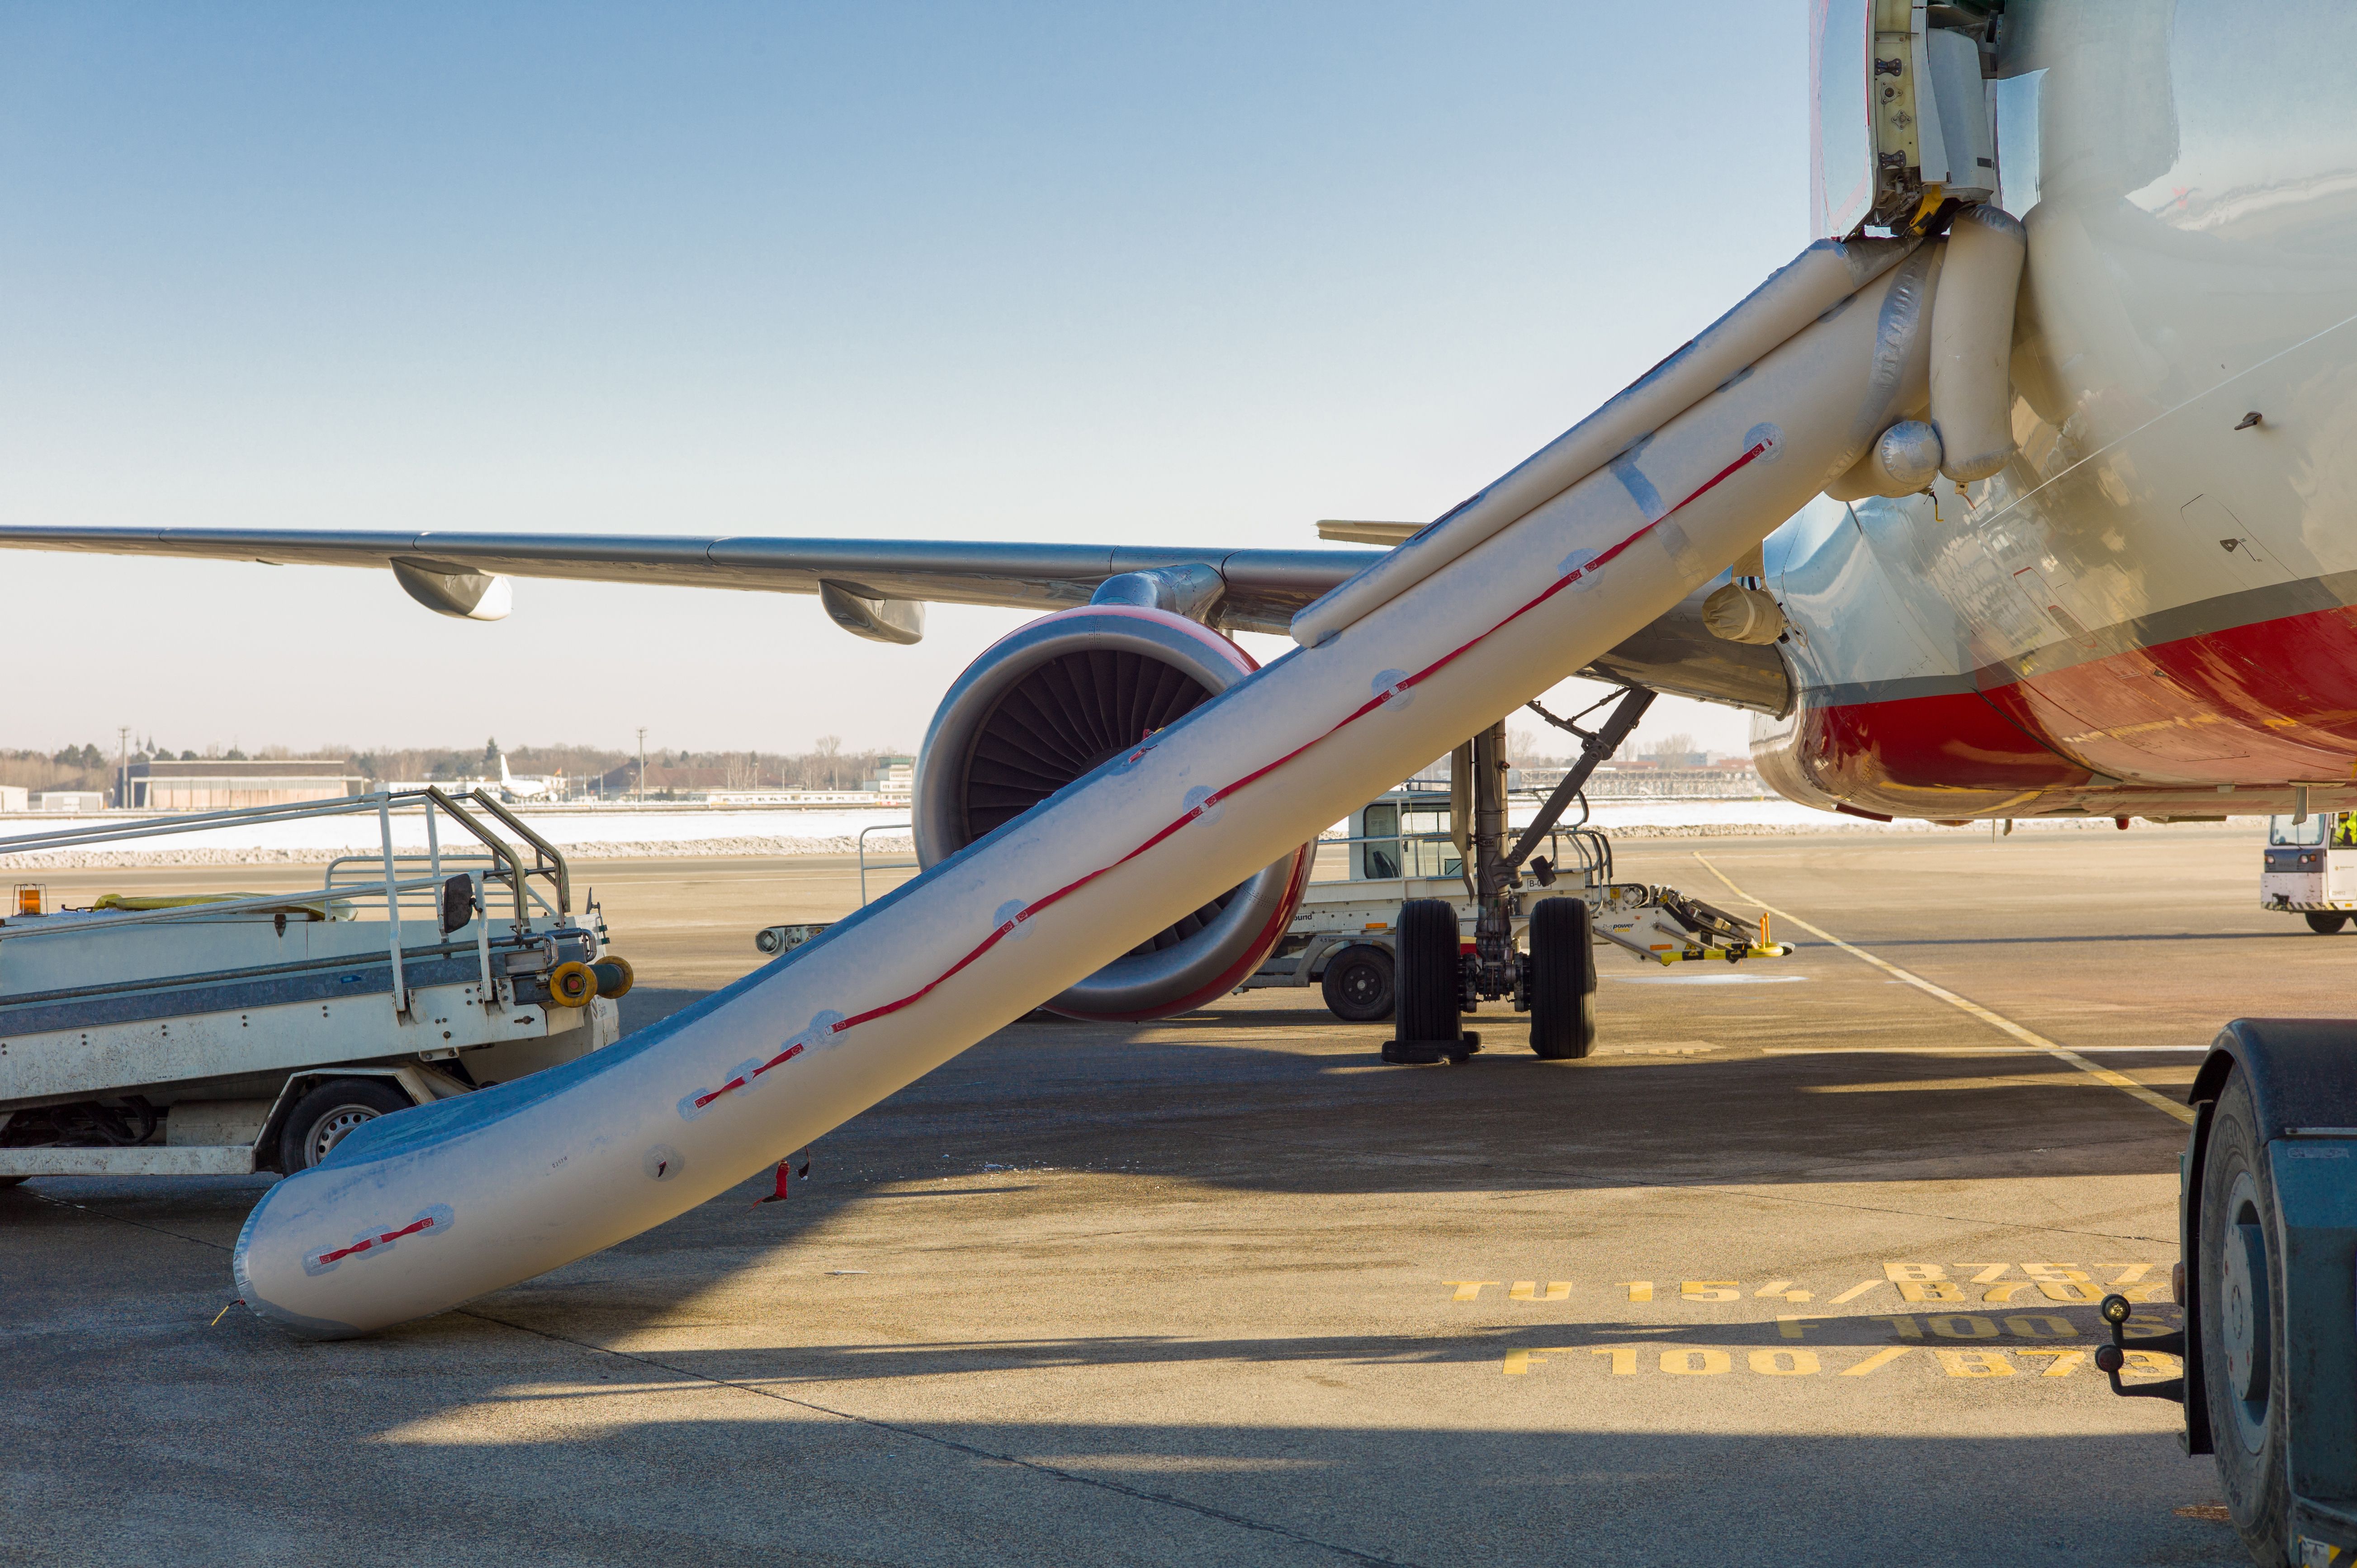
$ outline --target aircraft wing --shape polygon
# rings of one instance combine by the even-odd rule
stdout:
[[[494,620],[508,612],[511,577],[716,587],[819,595],[834,621],[857,635],[905,645],[921,638],[923,603],[946,602],[1049,611],[1087,602],[1101,584],[1116,574],[1200,566],[1218,574],[1221,590],[1206,618],[1225,628],[1284,634],[1297,611],[1381,557],[1383,550],[1250,550],[985,542],[350,531],[0,527],[0,548],[390,569],[412,597],[444,615]],[[1701,592],[1598,661],[1587,673],[1761,711],[1781,712],[1789,704],[1789,679],[1775,650],[1719,641],[1701,627]],[[1389,544],[1413,532],[1413,524],[1332,523],[1328,536]]]

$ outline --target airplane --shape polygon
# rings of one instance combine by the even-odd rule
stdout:
[[[1789,799],[1864,818],[2206,821],[2233,814],[2357,809],[2357,124],[2341,62],[2357,52],[2357,12],[2324,3],[2265,10],[2193,0],[2064,4],[2051,0],[1812,0],[1813,224],[1824,239],[1881,233],[1937,242],[1987,231],[2024,247],[2001,377],[2008,419],[1994,446],[1936,426],[1924,393],[1802,512],[1581,674],[1749,709],[1760,774]],[[1306,607],[1386,558],[1382,548],[1288,550],[774,538],[0,527],[0,547],[377,567],[429,610],[462,619],[505,616],[518,576],[813,593],[843,630],[888,645],[920,641],[928,601],[1055,611],[1092,604],[1155,606],[1220,631],[1287,632]],[[918,769],[919,849],[931,865],[1039,801],[1251,667],[1241,650],[1174,671],[1082,633],[1022,662],[985,653],[947,696]],[[1268,934],[1286,881],[1276,866],[1155,939],[1156,973],[1064,1004],[1092,1016],[1152,1016],[1193,1004]],[[1329,542],[1392,546],[1415,524],[1324,523]],[[1067,677],[1092,656],[1118,678],[1095,686]]]
[[[989,934],[917,988],[853,1016],[818,1012],[803,1038],[680,1102],[677,1122],[741,1161],[755,1134],[705,1110],[796,1057],[839,1100],[799,1102],[814,1127],[876,1095],[941,1058],[942,1024],[916,1011],[953,975],[1048,972],[1043,958],[1012,959],[1027,920],[1224,810],[1247,818],[1254,779],[1347,763],[1316,748],[1369,714],[1405,714],[1419,682],[1466,653],[1464,692],[1506,692],[1482,647],[1560,591],[1595,596],[1521,626],[1525,650],[1576,618],[1620,629],[1646,607],[1610,602],[1617,583],[1670,607],[1582,672],[1749,709],[1761,774],[1792,800],[1868,818],[2188,820],[2357,807],[2357,124],[2346,62],[2357,53],[2357,8],[2321,0],[1811,0],[1812,216],[1816,246],[1722,321],[1780,324],[1729,363],[1707,332],[1532,460],[1426,527],[1329,525],[1329,537],[1396,553],[257,531],[0,528],[0,546],[377,566],[440,614],[486,619],[506,613],[516,575],[812,592],[846,631],[889,644],[918,641],[929,600],[1057,609],[986,650],[946,694],[918,767],[920,855],[1061,853],[993,833],[1086,775],[1069,812],[1185,753],[1189,728],[1146,739],[1254,668],[1222,630],[1289,631],[1302,646],[1234,707],[1332,679],[1362,626],[1437,645],[1456,626],[1410,620],[1405,594],[1536,596],[1415,671],[1353,667],[1341,723],[1197,799],[1147,843],[1042,897],[989,908],[990,883],[932,890],[991,913]],[[2341,1562],[2357,1531],[2349,1506],[2348,1133],[2346,1025],[2243,1019],[2201,1069],[2185,1162],[2186,1332],[2143,1340],[2186,1354],[2186,1379],[2122,1388],[2124,1296],[2101,1305],[2115,1337],[2094,1356],[2117,1391],[2185,1402],[2186,1451],[2215,1454],[2232,1520],[2260,1562]],[[400,1321],[580,1253],[411,1252],[408,1275],[328,1274],[338,1261],[441,1223],[448,1206],[355,1243],[341,1240],[428,1191],[399,1130],[361,1131],[343,1168],[298,1176],[250,1219],[238,1255],[244,1298],[257,1258],[282,1295],[309,1290],[327,1327]],[[1101,1016],[1156,1016],[1215,994],[1283,930],[1306,859],[1297,851],[1115,961],[1056,1004]],[[1674,516],[1750,464],[1789,460],[1788,446],[1830,466],[1740,480],[1720,498],[1773,493],[1765,515],[1706,531],[1732,550],[1814,487],[1818,497],[1735,560],[1707,560]],[[1737,424],[1704,466],[1704,400],[1809,402],[1804,364],[1840,390],[1804,418],[1872,392],[1847,438]],[[913,900],[882,905],[840,930],[838,955],[888,936],[956,953],[973,933],[929,933]],[[562,1182],[503,1200],[522,1237],[581,1226]],[[1788,320],[1778,292],[1811,268],[1878,268],[1867,317],[1865,275]],[[619,1056],[565,1090],[648,1117],[646,1088]],[[1691,243],[1709,243],[1717,182],[1742,177],[1742,148],[1695,173]],[[1594,529],[1512,531],[1555,507],[1634,531],[1553,558],[1558,541],[1609,538]],[[583,1151],[554,1101],[510,1102],[548,1151]],[[800,1007],[799,969],[784,962],[743,984]],[[694,1027],[737,1049],[725,1004],[653,1044],[674,1047]],[[464,1142],[463,1101],[424,1111],[414,1127]],[[1863,347],[1835,372],[1787,350],[1808,340]],[[1443,961],[1418,982],[1454,1020],[1455,977]],[[840,1030],[874,1026],[871,1055],[826,1054]],[[1659,456],[1682,477],[1670,500],[1646,477]],[[1515,575],[1489,581],[1469,564],[1490,548]],[[1421,940],[1445,961],[1457,931],[1446,918]],[[610,1236],[679,1210],[653,1198]]]
[[[533,800],[561,792],[563,781],[561,776],[537,776],[519,779],[512,775],[505,755],[503,751],[499,754],[500,770],[500,789],[504,799],[511,800]]]

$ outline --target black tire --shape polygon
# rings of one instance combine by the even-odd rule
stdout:
[[[2269,1240],[2278,1233],[2270,1172],[2247,1084],[2239,1071],[2232,1075],[2215,1108],[2204,1157],[2197,1246],[2202,1369],[2217,1474],[2234,1525],[2255,1561],[2275,1565],[2287,1561],[2287,1362],[2284,1325],[2282,1260]],[[2240,1249],[2255,1246],[2259,1267],[2247,1275],[2252,1288],[2246,1293],[2233,1289],[2229,1278],[2229,1244]],[[2250,1364],[2258,1353],[2266,1356],[2264,1369]]]
[[[296,1102],[281,1129],[279,1140],[280,1169],[289,1176],[319,1164],[340,1139],[361,1123],[412,1107],[408,1095],[387,1079],[354,1077],[331,1079],[310,1090]]]
[[[1534,907],[1527,932],[1530,971],[1531,1047],[1536,1056],[1548,1060],[1579,1059],[1590,1055],[1596,1037],[1593,997],[1598,984],[1592,950],[1591,913],[1585,900],[1577,897],[1543,899]]]
[[[1340,1020],[1355,1023],[1378,1021],[1393,1015],[1394,998],[1394,962],[1390,953],[1372,945],[1353,944],[1329,960],[1320,982],[1326,1006]]]
[[[2309,911],[2305,913],[2304,918],[2310,930],[2320,935],[2337,934],[2344,928],[2350,917],[2347,913],[2337,911]]]
[[[1388,1061],[1431,1062],[1459,1048],[1462,1005],[1460,936],[1456,908],[1448,902],[1436,898],[1405,901],[1400,908],[1394,958],[1394,1041],[1383,1053]]]

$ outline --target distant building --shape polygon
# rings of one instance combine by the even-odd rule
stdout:
[[[21,812],[29,810],[28,791],[26,787],[0,785],[0,812]]]
[[[231,760],[209,758],[178,760],[160,758],[129,763],[118,791],[122,803],[135,809],[187,812],[221,811],[340,799],[361,792],[366,781],[339,758],[283,758]]]
[[[912,791],[915,758],[904,756],[887,756],[877,758],[874,770],[863,788],[890,794],[907,795]]]
[[[105,794],[100,791],[48,790],[32,794],[30,810],[41,811],[73,812],[92,812],[103,810],[106,804]]]

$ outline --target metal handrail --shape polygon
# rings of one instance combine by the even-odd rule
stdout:
[[[547,902],[528,887],[529,876],[547,876],[557,891],[557,905],[549,911],[561,917],[569,913],[569,871],[560,852],[479,789],[470,792],[475,804],[488,808],[536,850],[535,865],[527,868],[515,850],[437,787],[415,790],[381,791],[334,800],[199,813],[154,820],[134,826],[105,824],[0,839],[0,854],[70,847],[79,844],[172,836],[227,823],[274,822],[371,811],[379,816],[380,847],[373,853],[331,857],[325,885],[315,892],[292,892],[107,915],[109,926],[196,918],[355,897],[358,888],[334,881],[339,868],[363,860],[382,872],[370,890],[386,897],[388,920],[398,932],[402,895],[439,888],[441,864],[463,865],[484,858],[507,869],[494,875],[511,886],[513,918],[520,933],[528,924],[527,902],[549,908]],[[422,806],[428,812],[429,847],[425,855],[393,850],[389,820],[394,806]],[[431,824],[437,806],[482,844],[481,854],[444,853]],[[0,925],[0,939],[91,929],[80,921],[54,925]],[[437,875],[423,879],[403,879],[396,869],[422,859],[433,865]]]
[[[866,838],[869,833],[882,832],[913,832],[913,823],[872,824],[860,830],[856,841],[860,882],[860,902],[863,908],[867,905],[866,877],[869,870],[907,869],[922,869],[922,861],[914,859],[903,862],[878,863],[871,867],[866,858]]]
[[[557,915],[570,914],[569,867],[554,846],[518,818],[482,788],[476,789],[469,797],[535,849],[536,855],[549,863],[545,868],[536,861],[533,873],[539,874],[553,869],[557,896]],[[463,817],[457,807],[436,789],[425,792]],[[523,873],[519,860],[515,862],[521,889]]]

